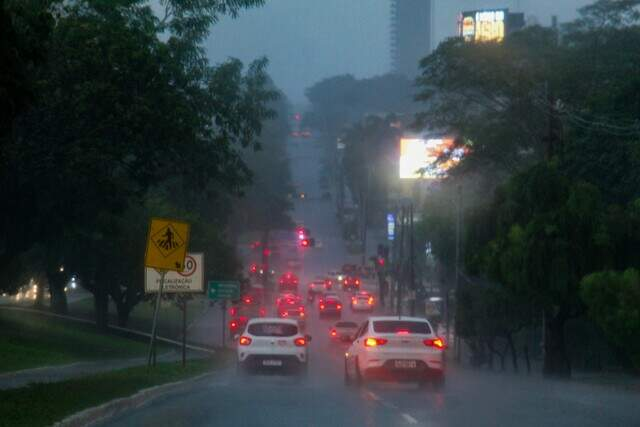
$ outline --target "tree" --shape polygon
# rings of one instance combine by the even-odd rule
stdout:
[[[201,200],[203,190],[209,201],[218,194],[236,195],[249,182],[250,174],[240,155],[240,148],[254,146],[264,119],[273,116],[268,104],[277,94],[266,87],[265,60],[255,61],[244,73],[242,64],[235,59],[211,68],[200,53],[194,33],[187,37],[179,31],[165,42],[158,39],[162,26],[145,3],[128,1],[109,3],[84,1],[65,4],[53,31],[46,62],[38,74],[38,102],[16,120],[14,135],[2,150],[10,166],[3,192],[14,200],[16,208],[7,214],[7,241],[21,241],[25,245],[9,255],[16,257],[31,247],[41,247],[55,311],[65,312],[66,304],[63,289],[71,266],[86,275],[83,281],[96,296],[98,318],[104,318],[106,296],[111,292],[118,302],[118,289],[113,287],[114,271],[104,271],[107,265],[123,265],[123,252],[116,249],[130,230],[120,222],[126,213],[142,205],[152,188],[172,188],[181,192],[183,199]],[[207,2],[212,8],[209,12],[233,11],[247,2],[224,2]],[[145,228],[146,218],[137,218],[133,230]],[[193,14],[203,13],[202,3],[197,3]],[[137,293],[140,281],[127,281]],[[187,10],[182,7],[178,15],[186,19]],[[191,168],[176,168],[187,163]]]
[[[603,331],[608,340],[614,343],[618,349],[628,357],[636,370],[640,368],[640,344],[636,338],[640,332],[640,317],[637,310],[640,305],[640,272],[636,269],[628,269],[623,272],[605,271],[594,273],[584,277],[581,282],[580,295],[587,307],[590,315]]]

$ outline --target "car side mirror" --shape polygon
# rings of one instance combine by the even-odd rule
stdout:
[[[307,342],[311,342],[312,341],[312,337],[309,335],[305,335],[305,338]]]

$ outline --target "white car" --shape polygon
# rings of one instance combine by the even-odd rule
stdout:
[[[421,384],[425,384],[431,381],[438,387],[443,387],[445,378],[444,361],[444,350],[446,346],[444,340],[435,335],[430,324],[426,319],[414,317],[382,316],[371,317],[361,325],[355,335],[355,339],[345,354],[344,375],[345,383],[349,385],[353,383],[360,384],[369,379],[403,379],[416,381]]]
[[[310,336],[302,334],[296,320],[273,318],[255,318],[248,321],[245,329],[238,339],[237,351],[238,369],[240,373],[251,372],[263,369],[276,369],[286,371],[293,370],[302,374],[306,373],[308,361],[307,346],[311,340]]]
[[[374,298],[372,294],[366,291],[359,291],[351,297],[351,307],[352,311],[373,311],[375,302]]]

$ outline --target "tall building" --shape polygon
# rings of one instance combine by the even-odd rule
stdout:
[[[432,37],[432,6],[433,0],[391,0],[391,61],[393,71],[405,75],[410,78],[415,78],[419,72],[419,61],[430,53]]]

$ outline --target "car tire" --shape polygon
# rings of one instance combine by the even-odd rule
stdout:
[[[358,386],[362,386],[364,383],[364,378],[360,370],[358,357],[357,359],[356,357],[355,366],[355,384]]]
[[[352,381],[348,371],[348,362],[346,356],[344,359],[344,383],[346,386],[350,386],[352,385]]]

